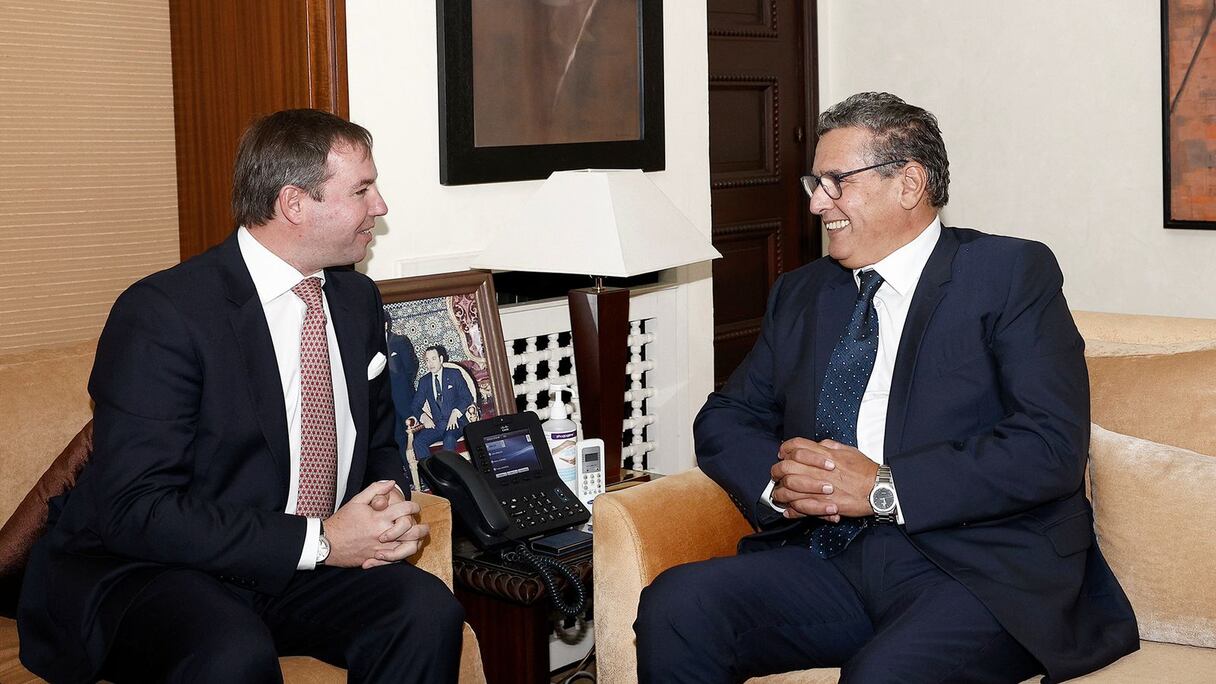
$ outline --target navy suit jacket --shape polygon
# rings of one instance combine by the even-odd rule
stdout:
[[[243,592],[281,593],[295,572],[306,533],[306,518],[284,513],[289,493],[290,462],[286,413],[278,368],[265,315],[234,235],[200,256],[135,283],[115,303],[100,339],[89,388],[94,404],[94,455],[71,493],[52,501],[48,531],[33,548],[18,609],[22,661],[30,670],[51,681],[88,681],[96,677],[123,611],[143,585],[167,567],[186,567],[209,573]],[[379,291],[368,277],[350,270],[327,270],[325,292],[340,350],[356,434],[344,502],[373,481],[392,478],[406,489],[393,431],[393,412],[386,372],[369,381],[366,370],[376,353],[386,351]]]
[[[460,425],[468,423],[465,413],[474,400],[463,373],[458,368],[442,367],[438,400],[437,404],[434,387],[434,374],[427,372],[419,381],[411,408],[412,416],[420,417],[424,407],[430,405],[430,414],[437,428],[445,429],[453,408],[461,412]]]
[[[1083,343],[1062,295],[1062,275],[1050,249],[1039,243],[984,234],[974,230],[944,228],[920,278],[903,330],[893,374],[885,430],[885,460],[891,467],[909,539],[929,558],[978,597],[1008,631],[1042,663],[1054,680],[1095,670],[1138,648],[1136,623],[1131,607],[1095,543],[1090,506],[1083,490],[1089,431],[1089,390]],[[825,257],[782,276],[774,286],[758,342],[721,391],[710,395],[694,426],[698,463],[726,492],[756,528],[770,528],[742,542],[740,550],[784,542],[795,527],[823,524],[816,519],[770,525],[772,511],[759,501],[782,440],[815,435],[816,402],[830,355],[850,316],[858,292],[850,270]]]

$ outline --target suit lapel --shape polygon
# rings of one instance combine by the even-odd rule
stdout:
[[[360,490],[366,465],[366,447],[369,405],[368,381],[366,377],[368,360],[365,353],[367,346],[365,338],[368,324],[360,318],[350,305],[351,296],[335,272],[327,271],[325,291],[342,361],[351,415],[356,428],[355,442],[344,501]]]
[[[288,429],[280,376],[268,325],[262,305],[243,259],[234,233],[231,237],[222,244],[219,251],[220,268],[228,299],[235,307],[230,317],[237,350],[248,381],[248,387],[258,422],[280,473],[282,491],[288,490],[290,475],[290,461]]]
[[[946,285],[951,279],[953,261],[958,248],[958,241],[952,229],[943,227],[941,235],[923,270],[907,315],[901,337],[890,389],[884,440],[884,452],[889,455],[902,451],[901,441],[906,418],[912,379],[924,336],[930,321],[940,302],[947,292]]]

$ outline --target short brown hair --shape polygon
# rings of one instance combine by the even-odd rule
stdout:
[[[327,159],[330,151],[336,144],[345,143],[371,154],[372,136],[366,129],[332,114],[314,109],[294,109],[280,111],[263,117],[251,124],[241,138],[234,167],[232,191],[232,208],[236,225],[259,226],[273,219],[278,192],[285,186],[292,185],[301,188],[318,201],[322,199],[321,187],[329,177]]]

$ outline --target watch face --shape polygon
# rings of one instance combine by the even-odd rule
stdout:
[[[870,500],[872,507],[876,513],[889,513],[895,508],[895,498],[894,493],[889,487],[875,487],[871,493]]]

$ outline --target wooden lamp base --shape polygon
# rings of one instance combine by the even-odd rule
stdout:
[[[593,287],[571,290],[568,295],[583,434],[584,438],[599,438],[604,440],[604,476],[606,484],[620,481],[622,460],[622,440],[624,413],[624,396],[629,325],[629,289]]]

